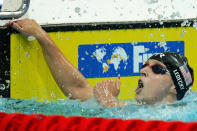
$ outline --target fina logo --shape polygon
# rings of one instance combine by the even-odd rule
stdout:
[[[184,41],[166,41],[164,46],[162,46],[163,42],[139,42],[132,44],[134,43],[123,43],[101,44],[91,44],[87,45],[87,44],[78,46],[78,68],[83,75],[87,78],[96,78],[111,77],[115,77],[119,75],[122,76],[139,76],[140,74],[140,68],[144,62],[145,63],[153,54],[156,54],[157,52],[160,57],[165,57],[163,53],[159,53],[159,52],[169,51],[170,52],[178,52],[182,54],[184,54]]]

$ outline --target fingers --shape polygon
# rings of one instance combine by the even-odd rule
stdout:
[[[94,88],[93,90],[94,94],[98,94],[96,93],[100,90],[98,89],[101,88],[101,83],[99,81]]]
[[[10,22],[5,24],[5,26],[9,26],[18,31],[19,32],[23,31],[22,30],[21,26],[16,22],[18,21],[12,21]]]
[[[8,26],[6,27],[10,26],[10,22],[7,23],[6,22],[4,26]]]
[[[29,19],[25,19],[23,20],[19,20],[10,22],[9,25],[11,27],[19,32],[24,36],[27,37],[31,35],[31,30],[30,32],[27,25],[30,23],[28,23]]]
[[[10,22],[10,26],[16,30],[20,32],[22,31],[22,29],[20,25],[16,22]]]
[[[120,90],[120,77],[117,77],[116,80],[116,86],[117,90]]]

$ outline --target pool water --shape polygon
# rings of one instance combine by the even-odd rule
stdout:
[[[59,100],[56,102],[49,102],[45,103],[41,102],[37,102],[34,100],[25,100],[1,98],[0,101],[0,112],[4,112],[9,113],[18,112],[28,114],[36,113],[48,115],[63,115],[67,117],[72,116],[96,117],[112,118],[133,119],[153,120],[157,120],[172,121],[170,120],[189,122],[193,121],[197,121],[197,96],[196,92],[190,92],[183,100],[176,102],[175,103],[170,105],[166,105],[156,104],[151,106],[147,105],[131,105],[131,104],[123,107],[105,108],[104,108],[97,103],[95,99],[92,99],[85,102],[81,102],[78,100],[63,99]]]

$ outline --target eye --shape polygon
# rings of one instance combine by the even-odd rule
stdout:
[[[146,77],[148,75],[146,73],[142,73],[139,75],[144,76]]]
[[[168,71],[162,66],[157,64],[153,66],[152,65],[152,69],[154,73],[159,74],[164,74]]]

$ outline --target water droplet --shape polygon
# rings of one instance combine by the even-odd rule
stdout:
[[[181,24],[182,27],[187,25],[187,24],[189,21],[188,20],[184,20]]]
[[[16,61],[20,64],[21,62],[21,60]]]
[[[84,9],[83,13],[87,13],[86,9],[85,11]]]
[[[158,3],[158,0],[146,0],[144,1],[148,4],[153,4]]]
[[[193,26],[197,32],[197,21],[195,19],[193,22]]]
[[[0,90],[5,90],[5,85],[4,84],[0,84]]]
[[[86,55],[90,55],[89,54],[86,50],[85,53]]]
[[[162,33],[161,36],[164,37],[164,33]]]
[[[184,37],[184,33],[181,33],[180,36],[183,37]]]
[[[72,96],[72,94],[70,92],[68,95],[68,98],[71,98]]]
[[[25,52],[26,57],[29,58],[30,58],[30,54],[27,52]]]
[[[6,80],[5,82],[9,84],[10,82],[10,80]]]
[[[76,7],[75,10],[76,13],[80,13],[80,10],[82,10],[78,7]]]
[[[34,36],[29,36],[27,37],[28,41],[32,41],[36,39]]]
[[[163,25],[163,21],[159,21],[159,24],[162,25]]]

